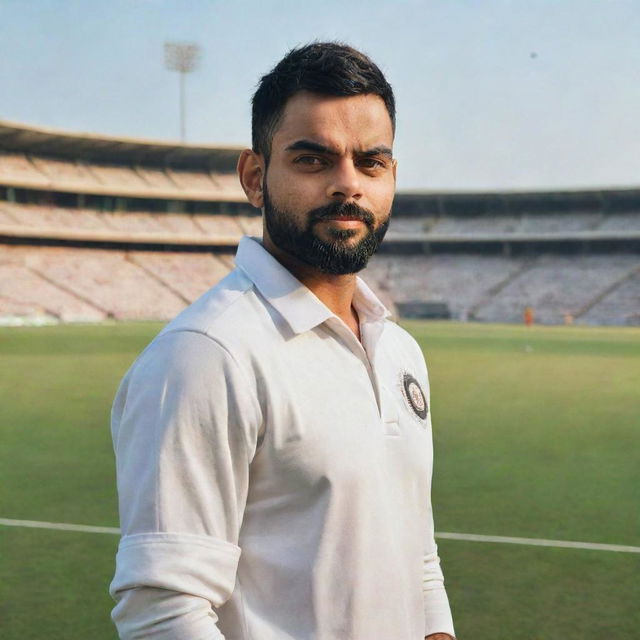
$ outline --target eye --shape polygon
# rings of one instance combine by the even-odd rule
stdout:
[[[371,157],[364,157],[359,160],[358,163],[359,166],[365,169],[383,169],[387,167],[387,163],[379,158]]]
[[[323,158],[319,156],[311,155],[304,155],[298,157],[294,159],[294,163],[310,167],[320,167],[326,165],[327,161]]]

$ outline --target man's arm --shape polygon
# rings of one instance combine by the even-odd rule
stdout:
[[[440,640],[440,635],[447,639],[451,637],[456,638],[448,599],[444,585],[444,580],[437,551],[437,546],[435,542],[433,520],[430,507],[425,535],[425,553],[423,563],[423,591],[425,618],[425,636],[433,640]]]
[[[122,538],[118,552],[116,572],[110,590],[117,603],[112,615],[122,639],[194,640],[223,638],[217,627],[215,610],[227,601],[233,590],[240,551],[237,544],[248,488],[248,468],[256,449],[261,416],[252,388],[229,353],[211,338],[195,332],[173,332],[160,337],[148,348],[124,380],[113,405],[112,423],[117,469]]]
[[[437,546],[435,540],[434,522],[431,501],[429,496],[428,512],[425,520],[423,570],[423,591],[425,622],[425,637],[435,640],[455,638],[455,634],[450,607],[444,584],[444,579],[440,565]],[[413,342],[417,357],[423,371],[427,395],[429,396],[428,374],[422,352],[417,344]],[[430,434],[432,431],[432,421],[431,403],[429,397],[428,404],[427,427]]]
[[[216,625],[217,618],[209,602],[201,598],[178,592],[148,587],[138,587],[121,593],[117,605],[112,614],[113,619],[117,626],[120,638],[130,639],[177,640],[225,640]]]
[[[435,633],[437,634],[432,634],[428,636],[426,636],[425,640],[454,640],[456,639],[452,636],[446,633]]]

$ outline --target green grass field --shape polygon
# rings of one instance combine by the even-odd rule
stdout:
[[[569,540],[640,546],[640,329],[555,328],[413,323],[407,325],[424,349],[430,369],[436,455],[434,494],[436,528],[440,531]],[[0,329],[0,514],[2,518],[117,526],[113,460],[108,423],[110,403],[121,375],[160,326],[145,324]],[[444,540],[438,542],[460,640],[633,639],[640,637],[640,554]],[[0,526],[0,639],[99,640],[116,637],[108,615],[112,605],[107,592],[117,544],[117,536]]]

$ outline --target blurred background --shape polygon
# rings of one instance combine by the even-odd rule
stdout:
[[[234,172],[239,151],[250,144],[250,99],[258,81],[290,48],[315,40],[341,40],[363,50],[379,64],[396,91],[398,187],[388,239],[362,275],[422,345],[430,368],[436,453],[434,499],[440,551],[460,638],[635,638],[640,621],[639,396],[640,383],[640,0],[489,0],[361,1],[339,2],[172,0],[1,0],[0,5],[0,488],[0,635],[4,638],[114,638],[107,587],[119,538],[108,410],[120,377],[160,327],[232,269],[234,250],[243,234],[261,236],[260,212],[248,206]]]
[[[247,145],[250,139],[249,99],[260,75],[268,71],[289,48],[317,39],[339,39],[364,50],[380,65],[394,86],[398,102],[398,135],[395,151],[400,164],[399,189],[467,190],[577,188],[637,185],[640,90],[639,6],[635,0],[553,0],[416,1],[326,1],[319,5],[294,1],[226,2],[211,0],[113,0],[105,3],[80,0],[4,0],[0,5],[0,65],[3,119],[72,131],[168,140],[179,139],[178,76],[166,70],[163,47],[166,42],[193,42],[201,48],[199,62],[187,80],[188,114],[187,140],[192,143]]]

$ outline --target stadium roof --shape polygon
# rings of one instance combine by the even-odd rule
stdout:
[[[89,133],[72,133],[0,120],[0,149],[29,153],[53,155],[104,161],[192,167],[203,167],[233,172],[242,146],[192,145],[175,142],[150,140],[137,138],[115,137]]]
[[[568,213],[578,211],[584,212],[627,211],[637,211],[640,207],[640,188],[613,188],[547,191],[457,192],[397,192],[395,201],[405,215],[473,214],[478,215],[487,214],[496,215],[528,211],[529,213],[551,211]]]

